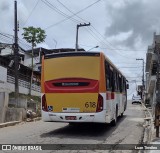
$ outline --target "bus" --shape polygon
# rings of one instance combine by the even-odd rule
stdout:
[[[66,53],[59,53],[44,55],[42,59],[41,84],[42,96],[41,94],[42,116],[42,120],[46,122],[67,122],[72,124],[77,123],[111,123],[116,126],[117,118],[119,116],[123,116],[124,111],[126,110],[127,102],[127,86],[126,79],[124,76],[108,58],[101,52],[68,52]]]

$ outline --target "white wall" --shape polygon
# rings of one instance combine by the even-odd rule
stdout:
[[[1,55],[4,55],[13,54],[13,50],[12,49],[7,47],[8,48],[6,48],[1,51]]]
[[[1,66],[0,67],[0,82],[7,82],[7,69]]]
[[[27,66],[31,66],[32,60],[32,59],[31,55],[27,54],[25,54],[24,65]],[[35,57],[33,59],[33,64],[39,63],[40,61],[40,60],[39,56]]]

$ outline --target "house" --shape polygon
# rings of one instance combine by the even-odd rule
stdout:
[[[146,56],[146,101],[147,99],[146,104],[147,102],[150,106],[154,106],[156,102],[156,85],[157,77],[156,79],[157,71],[157,60],[158,62],[157,55],[155,53],[155,42],[160,43],[160,35],[156,35],[154,32],[153,42],[152,45],[148,46],[148,50]]]
[[[36,71],[40,72],[41,70],[41,65],[42,55],[47,54],[59,53],[64,52],[75,52],[75,49],[71,48],[67,48],[51,49],[39,48],[35,48],[33,52],[34,56],[33,56],[34,58],[33,59],[34,71]],[[26,50],[25,53],[24,61],[24,65],[29,66],[30,66],[32,58],[32,50]],[[86,51],[83,49],[78,49],[78,51]]]
[[[15,77],[14,79],[15,74],[14,69],[14,55],[12,50],[12,46],[13,45],[9,44],[0,43],[1,52],[0,55],[0,66],[6,69],[7,71],[7,77],[6,75],[7,83],[8,88],[9,86],[10,92],[14,92],[15,86],[14,88]],[[32,70],[31,69],[31,68],[24,65],[25,61],[25,50],[19,47],[19,67],[18,71],[19,77],[19,93],[28,94],[29,92],[30,83]],[[40,72],[34,72],[33,75],[32,93],[32,95],[40,96],[41,89],[40,88],[40,80],[41,76]],[[3,71],[0,73],[4,73]]]
[[[29,92],[30,82],[32,70],[32,50],[25,50],[19,46],[19,70],[18,68],[19,76],[19,88],[20,88],[19,92],[21,93],[28,94]],[[42,55],[46,54],[50,54],[62,52],[75,51],[75,49],[69,48],[51,49],[39,48],[35,48],[33,51],[33,67],[32,94],[38,96],[39,96],[41,91],[40,89],[41,71],[41,63]],[[0,66],[2,66],[7,69],[7,82],[10,83],[10,88],[13,92],[14,90],[14,55],[13,51],[12,44],[10,44],[0,43]],[[83,49],[78,49],[78,51],[86,51]]]

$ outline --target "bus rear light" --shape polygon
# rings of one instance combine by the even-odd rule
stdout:
[[[98,98],[97,107],[96,112],[101,112],[103,109],[103,98],[99,93]]]
[[[42,97],[42,110],[44,111],[48,111],[47,106],[46,98],[45,93]]]

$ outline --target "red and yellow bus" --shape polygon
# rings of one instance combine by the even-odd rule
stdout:
[[[42,60],[42,73],[41,77],[42,95],[42,117],[43,121],[63,122],[67,122],[71,123],[76,122],[86,122],[107,123],[111,123],[116,124],[118,116],[122,116],[126,108],[127,104],[127,99],[126,78],[122,74],[111,62],[103,53],[99,52],[68,52],[66,53],[61,53],[45,55]]]

